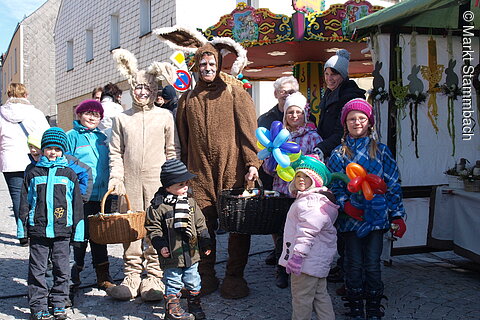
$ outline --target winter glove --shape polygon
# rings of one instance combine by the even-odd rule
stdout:
[[[293,254],[293,255],[288,261],[286,267],[286,271],[288,274],[292,273],[296,275],[300,275],[303,262],[303,260],[304,258],[299,255]]]
[[[108,186],[108,190],[114,189],[114,192],[113,190],[112,194],[122,196],[126,194],[126,190],[123,181],[117,178],[111,178],[109,181]]]
[[[394,236],[396,236],[400,238],[402,238],[406,231],[406,225],[403,219],[402,218],[398,218],[392,221],[392,225],[391,231],[392,231]],[[397,228],[396,228],[397,225],[399,227]],[[395,227],[394,229],[393,226],[395,226]]]
[[[363,221],[363,218],[364,210],[358,208],[352,205],[353,204],[349,201],[346,201],[344,205],[344,212],[351,217],[359,221]]]

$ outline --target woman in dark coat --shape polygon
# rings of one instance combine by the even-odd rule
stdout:
[[[365,99],[365,90],[359,88],[355,81],[348,79],[348,70],[350,54],[346,49],[341,49],[324,64],[324,75],[327,88],[319,107],[321,111],[317,131],[323,140],[317,145],[325,159],[330,156],[332,150],[341,143],[341,139],[343,135],[343,127],[340,121],[340,113],[345,103],[354,98],[361,98]]]

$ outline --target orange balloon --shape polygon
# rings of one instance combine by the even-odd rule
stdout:
[[[347,176],[351,179],[353,179],[358,176],[364,178],[367,174],[366,170],[360,165],[352,162],[353,163],[349,163],[346,168],[346,172]]]
[[[370,200],[369,201],[373,199],[373,192],[371,188],[369,183],[365,180],[362,183],[362,191],[366,200]]]

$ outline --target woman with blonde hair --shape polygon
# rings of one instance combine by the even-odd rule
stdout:
[[[27,142],[27,138],[29,134],[36,130],[45,130],[50,127],[43,113],[32,105],[27,98],[28,94],[26,87],[20,83],[10,83],[7,90],[8,99],[4,105],[0,106],[0,170],[3,174],[5,178],[13,204],[13,209],[16,222],[18,223],[21,188],[23,183],[24,171],[30,161],[28,156],[29,150]],[[20,239],[20,244],[26,244],[26,239]]]

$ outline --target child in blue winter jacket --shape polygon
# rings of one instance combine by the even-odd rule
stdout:
[[[67,319],[65,305],[69,291],[69,255],[70,241],[83,242],[84,238],[82,199],[77,176],[73,170],[68,167],[68,163],[63,155],[66,149],[67,141],[66,135],[61,128],[55,127],[46,130],[43,135],[41,145],[43,155],[38,162],[35,168],[26,173],[21,196],[20,217],[21,224],[18,225],[17,234],[18,238],[30,238],[30,249],[28,283],[28,296],[31,313],[30,319]],[[54,273],[54,283],[50,293],[50,297],[53,308],[53,316],[49,313],[47,304],[48,292],[45,276],[49,254],[51,255]]]
[[[338,233],[342,233],[345,240],[345,259],[344,263],[347,298],[350,311],[347,315],[352,319],[361,320],[366,318],[371,320],[380,319],[384,316],[381,300],[383,296],[384,286],[381,277],[380,257],[383,245],[383,234],[391,228],[395,236],[402,237],[406,230],[406,226],[403,219],[405,215],[402,199],[402,194],[398,167],[390,151],[387,146],[376,141],[374,131],[374,116],[372,106],[363,99],[353,99],[345,104],[341,113],[341,122],[344,127],[344,135],[342,139],[342,144],[333,151],[329,160],[329,166],[332,172],[346,172],[347,165],[352,162],[363,166],[367,173],[377,175],[385,181],[387,188],[386,194],[375,194],[372,200],[368,201],[361,195],[353,194],[348,191],[344,182],[335,180],[330,186],[336,197],[338,203],[345,214],[338,215],[337,224]],[[364,299],[366,299],[366,310],[364,310]]]
[[[109,265],[107,245],[103,244],[98,244],[89,239],[88,224],[88,216],[97,214],[100,210],[101,200],[107,191],[109,176],[109,149],[106,143],[107,137],[104,133],[99,130],[98,126],[104,115],[104,110],[101,103],[96,100],[85,100],[78,105],[75,111],[78,120],[73,121],[73,129],[67,132],[68,145],[68,149],[72,154],[91,168],[91,173],[93,181],[93,186],[91,194],[84,204],[85,234],[88,241],[78,247],[74,247],[74,258],[75,262],[71,269],[72,283],[72,293],[80,284],[80,273],[84,268],[86,251],[88,242],[90,243],[92,259],[92,263],[96,271],[97,283],[98,288],[105,290],[116,285],[109,273]],[[111,206],[107,201],[107,207]]]

